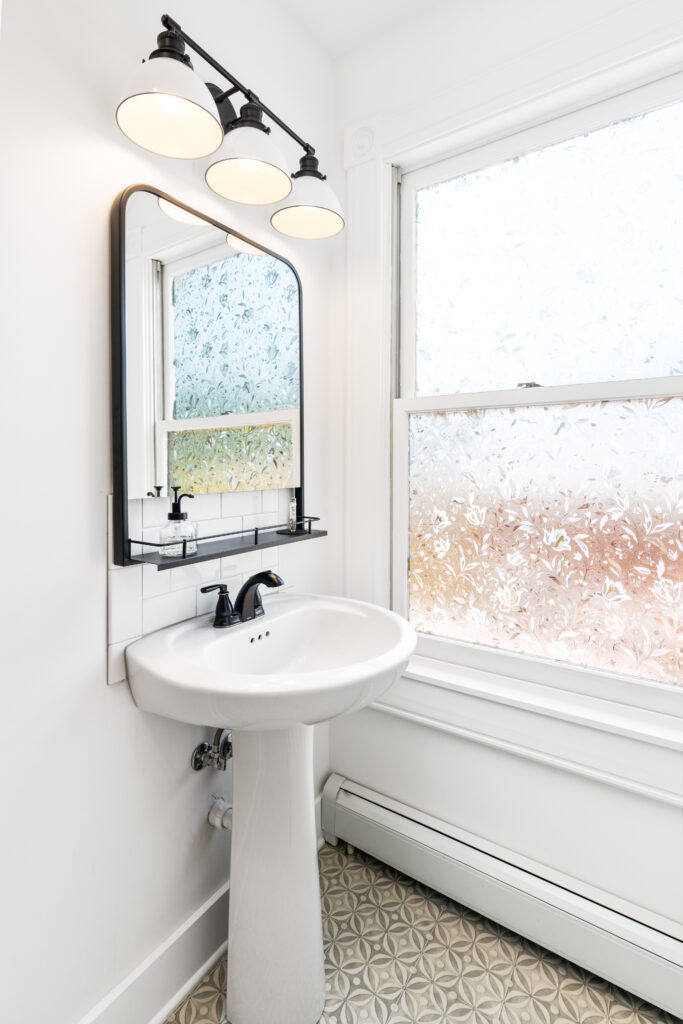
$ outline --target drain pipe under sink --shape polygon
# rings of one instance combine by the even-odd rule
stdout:
[[[220,797],[214,797],[208,816],[208,821],[211,826],[217,829],[230,831],[232,827],[232,806]]]

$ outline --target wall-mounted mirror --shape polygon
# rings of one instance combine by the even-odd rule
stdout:
[[[301,291],[298,276],[289,262],[148,186],[134,186],[120,195],[114,211],[113,396],[115,515],[115,557],[118,564],[127,564],[127,501],[156,493],[166,497],[174,486],[195,495],[246,490],[295,489],[299,515],[302,511],[302,440]]]

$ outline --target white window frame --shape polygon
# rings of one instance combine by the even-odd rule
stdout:
[[[408,616],[409,487],[409,418],[411,413],[563,404],[596,401],[683,396],[683,376],[615,381],[415,398],[415,203],[417,190],[495,164],[629,117],[634,116],[683,99],[681,76],[676,76],[662,89],[641,89],[562,116],[529,129],[506,136],[450,158],[402,174],[400,188],[400,244],[399,367],[400,395],[393,403],[392,460],[392,608]],[[539,683],[656,712],[675,713],[680,705],[681,687],[630,677],[420,633],[417,654],[455,665]]]

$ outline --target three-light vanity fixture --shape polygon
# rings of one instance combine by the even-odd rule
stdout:
[[[231,201],[251,205],[279,204],[271,217],[271,225],[283,234],[302,239],[319,239],[334,236],[344,227],[341,205],[319,168],[314,148],[302,138],[181,29],[178,23],[165,14],[161,19],[164,30],[157,38],[157,47],[139,67],[127,95],[116,110],[117,123],[127,137],[146,150],[170,158],[195,159],[217,154],[205,173],[206,182],[216,194]],[[304,149],[298,172],[289,175],[284,157],[270,136],[271,128],[264,123],[264,115]],[[231,84],[227,89],[200,81],[185,50],[186,45]],[[239,92],[245,100],[238,114],[229,98]]]

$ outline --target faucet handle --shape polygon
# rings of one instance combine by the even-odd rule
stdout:
[[[202,593],[208,593],[214,591],[219,591],[213,626],[217,628],[224,628],[233,625],[240,620],[235,611],[229,597],[228,586],[222,583],[210,585],[200,588]]]

